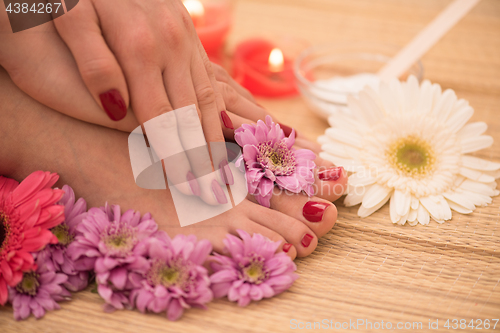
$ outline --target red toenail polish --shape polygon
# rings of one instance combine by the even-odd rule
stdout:
[[[319,172],[318,173],[318,178],[323,181],[335,181],[339,179],[342,175],[344,170],[344,168],[340,166],[341,167],[336,167],[326,170]]]
[[[227,185],[232,185],[234,184],[234,180],[233,175],[229,166],[227,160],[223,160],[219,165],[219,169],[221,176],[221,177]]]
[[[223,123],[225,127],[230,129],[234,129],[234,126],[230,118],[226,112],[227,111],[223,111],[225,110],[221,111],[221,116]]]
[[[288,126],[281,123],[278,123],[283,131],[286,137],[289,137],[292,131],[292,128]],[[298,135],[298,134],[296,130],[295,131],[295,136],[297,139]]]
[[[192,192],[194,195],[199,196],[201,195],[201,193],[199,185],[194,175],[191,171],[188,171],[187,175],[186,177]]]
[[[313,236],[309,234],[305,234],[302,239],[301,243],[303,246],[304,247],[308,247],[310,244],[313,238]]]
[[[283,246],[283,252],[287,253],[290,249],[292,245],[293,244],[287,243],[286,242]]]
[[[313,222],[319,222],[322,220],[324,213],[327,208],[331,206],[330,204],[321,202],[309,201],[304,205],[303,210],[303,215],[308,221]]]
[[[118,121],[122,119],[126,116],[127,110],[125,102],[122,97],[118,90],[112,89],[99,95],[100,100],[105,111],[110,119],[114,121]]]

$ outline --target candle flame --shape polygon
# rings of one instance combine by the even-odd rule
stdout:
[[[278,48],[274,48],[271,52],[269,56],[269,65],[270,71],[275,72],[279,72],[283,70],[284,64],[284,57],[282,51]]]
[[[189,13],[191,17],[200,17],[204,15],[205,10],[203,5],[200,1],[196,0],[184,0],[183,3]]]

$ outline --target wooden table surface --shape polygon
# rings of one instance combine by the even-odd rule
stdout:
[[[395,226],[390,221],[387,206],[364,220],[356,216],[357,207],[346,208],[339,204],[339,219],[333,229],[320,240],[318,248],[309,257],[296,260],[300,277],[290,290],[276,297],[241,308],[225,300],[217,300],[208,305],[208,310],[189,310],[179,322],[171,322],[161,315],[125,311],[109,314],[102,312],[100,298],[88,290],[75,295],[73,301],[62,304],[62,310],[49,313],[41,320],[13,321],[10,307],[0,308],[0,332],[201,332],[272,332],[291,331],[294,323],[327,320],[337,325],[358,320],[370,321],[375,331],[375,322],[391,322],[394,329],[398,322],[422,322],[423,331],[429,331],[427,323],[438,321],[438,331],[449,331],[444,325],[447,319],[466,319],[468,325],[471,319],[492,319],[500,317],[500,208],[500,197],[496,197],[491,205],[466,216],[455,213],[452,220],[440,225],[433,221],[426,227]],[[239,0],[235,6],[234,28],[229,39],[229,49],[245,38],[259,36],[274,38],[284,35],[294,36],[312,44],[347,41],[375,41],[403,46],[451,1],[447,0]],[[475,110],[473,121],[483,120],[489,124],[488,134],[495,138],[494,146],[476,155],[500,163],[500,0],[484,0],[422,58],[425,69],[425,78],[455,90],[459,98],[466,98]],[[258,100],[282,121],[297,128],[301,135],[314,140],[327,129],[327,124],[308,109],[300,97],[286,99]],[[358,327],[358,331],[371,331],[365,326]],[[459,331],[473,331],[467,325]]]

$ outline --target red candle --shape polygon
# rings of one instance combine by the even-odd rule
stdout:
[[[191,16],[200,40],[208,55],[213,55],[218,56],[219,53],[231,26],[231,10],[229,1],[209,1],[185,0],[184,4]]]
[[[233,76],[235,80],[254,94],[265,97],[271,97],[292,96],[298,93],[293,72],[293,61],[284,56],[281,50],[268,41],[257,39],[252,39],[239,44],[235,50],[233,62]]]

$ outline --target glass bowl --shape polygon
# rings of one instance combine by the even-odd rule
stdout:
[[[359,92],[366,85],[370,85],[377,90],[379,81],[375,74],[401,49],[397,46],[370,42],[353,42],[351,43],[337,44],[313,46],[303,51],[296,59],[294,65],[294,72],[298,89],[311,109],[321,117],[326,118],[338,111],[347,111],[347,96]],[[420,83],[423,76],[423,65],[419,59],[400,79],[405,80],[410,75],[414,75]]]

